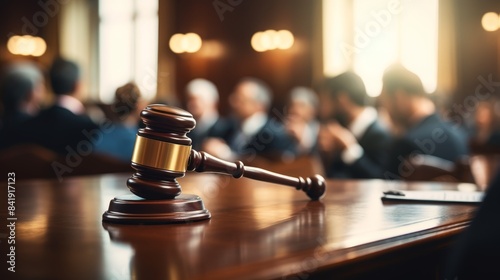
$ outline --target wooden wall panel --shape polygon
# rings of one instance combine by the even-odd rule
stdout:
[[[500,13],[500,1],[485,0],[477,1],[459,0],[455,2],[455,13],[456,46],[457,87],[454,93],[453,103],[449,105],[452,111],[458,111],[457,106],[465,106],[465,100],[471,100],[470,97],[474,97],[476,89],[481,84],[480,77],[487,79],[491,75],[492,81],[500,83],[500,31],[488,32],[483,29],[481,23],[482,16],[487,12],[492,12]],[[495,86],[491,92],[493,95],[500,95],[500,86]]]
[[[321,0],[160,0],[160,28],[159,59],[160,66],[158,71],[159,95],[164,100],[184,101],[184,88],[189,80],[199,77],[210,79],[216,83],[221,93],[221,107],[223,112],[227,113],[227,96],[241,77],[252,76],[261,78],[268,82],[275,93],[275,103],[278,107],[282,105],[290,88],[299,85],[311,85],[321,73],[320,65],[321,51],[320,41],[317,37],[321,15],[318,6]],[[493,82],[500,82],[500,30],[493,32],[485,32],[481,26],[481,18],[484,13],[491,11],[500,13],[500,2],[492,0],[453,0],[453,12],[455,18],[457,85],[448,106],[461,105],[468,96],[473,96],[480,82],[477,77],[491,78]],[[38,1],[18,0],[0,0],[0,66],[13,59],[27,59],[9,54],[6,49],[6,43],[10,33],[22,34],[25,27],[24,17],[33,23],[33,16],[44,11]],[[257,53],[250,47],[250,38],[255,32],[268,29],[289,29],[294,33],[296,41],[291,50]],[[222,50],[218,56],[206,56],[206,48],[195,54],[174,54],[169,50],[168,41],[171,35],[178,32],[197,32],[205,41],[205,46],[214,45]],[[59,54],[58,13],[49,17],[47,24],[38,28],[37,34],[47,40],[48,52],[39,58],[27,58],[41,63],[45,68],[53,58]],[[213,3],[231,7],[222,14],[222,21]],[[500,87],[494,86],[493,94],[500,95]],[[53,0],[57,3],[65,1]]]
[[[313,56],[321,47],[312,45],[314,30],[314,2],[305,0],[281,0],[267,1],[263,0],[241,1],[229,1],[225,0],[213,1],[177,0],[175,4],[174,24],[169,33],[159,35],[168,37],[177,32],[183,33],[192,32],[198,33],[204,41],[205,45],[200,52],[192,54],[175,54],[175,86],[176,94],[181,103],[184,101],[184,87],[192,79],[200,77],[211,80],[218,86],[221,97],[221,109],[223,113],[227,113],[227,97],[239,79],[246,76],[252,76],[264,79],[274,91],[276,107],[282,105],[290,88],[299,85],[311,86],[312,82],[313,64]],[[295,45],[289,50],[278,50],[259,53],[251,49],[250,40],[255,31],[288,29],[295,35]],[[219,55],[212,57],[205,53],[207,46],[218,47],[220,51]],[[222,12],[216,10],[214,3],[224,5],[237,4]],[[161,46],[169,51],[168,46]]]

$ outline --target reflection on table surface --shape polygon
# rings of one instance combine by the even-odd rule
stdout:
[[[213,215],[210,220],[185,224],[157,225],[125,225],[102,223],[101,216],[113,197],[128,193],[125,183],[130,174],[69,178],[60,183],[56,181],[34,180],[16,184],[17,219],[16,238],[17,275],[21,278],[144,279],[260,279],[313,275],[318,272],[337,269],[386,254],[398,254],[398,250],[419,248],[423,243],[447,241],[466,226],[477,206],[468,204],[410,203],[384,203],[380,198],[383,191],[389,189],[451,189],[475,189],[473,185],[434,183],[419,183],[385,182],[380,180],[358,181],[327,181],[327,195],[319,202],[310,201],[305,194],[289,187],[216,175],[190,174],[179,180],[185,192],[199,195]],[[2,215],[6,213],[3,206]],[[404,255],[398,258],[404,260]]]

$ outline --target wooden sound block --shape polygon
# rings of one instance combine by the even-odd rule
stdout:
[[[210,212],[206,209],[200,197],[196,195],[186,194],[182,194],[172,199],[156,199],[158,200],[145,199],[132,194],[128,194],[112,199],[108,209],[103,215],[103,221],[112,223],[139,224],[155,224],[178,223],[188,222],[209,219],[211,216]]]

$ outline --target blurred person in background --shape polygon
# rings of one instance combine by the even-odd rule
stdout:
[[[384,178],[396,175],[396,178],[405,178],[413,172],[413,167],[409,161],[410,157],[420,154],[428,155],[454,162],[468,153],[467,140],[465,133],[450,123],[446,122],[437,114],[435,105],[424,90],[421,80],[418,76],[401,65],[393,65],[386,70],[383,76],[383,85],[382,92],[379,98],[381,106],[385,108],[396,128],[400,133],[392,143],[387,164],[385,169]]]
[[[16,122],[17,121],[23,121],[34,116],[38,113],[45,94],[45,89],[43,73],[38,66],[32,63],[22,62],[9,65],[4,72],[0,82],[0,90],[2,105],[3,119]]]
[[[249,77],[241,80],[236,86],[233,93],[229,97],[230,105],[237,124],[232,134],[229,138],[228,142],[218,141],[212,141],[208,152],[224,159],[239,159],[247,162],[259,157],[275,160],[280,160],[289,157],[295,156],[294,144],[292,139],[286,132],[281,122],[269,117],[268,112],[271,105],[272,93],[269,87],[261,80]]]
[[[186,87],[187,101],[186,105],[188,110],[193,116],[196,121],[196,126],[188,135],[192,140],[192,145],[193,149],[200,150],[210,149],[211,142],[215,143],[221,141],[226,142],[231,132],[232,126],[230,122],[224,118],[221,117],[218,110],[219,94],[215,85],[211,82],[205,79],[194,79],[188,83]]]
[[[13,139],[14,143],[32,143],[40,145],[57,153],[62,154],[68,154],[72,150],[77,149],[77,145],[83,140],[89,141],[93,144],[93,136],[99,127],[85,114],[85,108],[81,101],[80,69],[76,63],[62,58],[57,58],[53,62],[50,68],[49,73],[50,82],[52,90],[55,95],[55,103],[47,109],[43,110],[35,117],[29,120],[22,126],[17,127]]]
[[[112,128],[108,131],[102,133],[102,139],[96,142],[95,151],[99,153],[109,155],[125,162],[129,162],[131,160],[137,133],[139,126],[140,112],[142,108],[141,95],[140,89],[133,83],[128,83],[116,89],[114,101],[112,107],[112,112],[116,114],[117,121],[115,121]]]
[[[317,119],[317,109],[319,105],[318,97],[312,89],[305,87],[295,87],[290,91],[285,124],[285,129],[294,140],[295,144],[295,149],[298,155],[311,155],[317,151],[317,141],[319,130],[319,123]]]
[[[45,88],[43,75],[40,69],[35,64],[26,62],[14,63],[8,66],[3,73],[0,83],[1,116],[0,121],[0,148],[13,144],[11,137],[14,129],[38,114],[42,102],[45,94]]]
[[[366,101],[367,96],[365,86],[361,78],[353,72],[346,72],[326,80],[322,92],[321,117],[323,121],[319,136],[319,146],[321,154],[327,156],[324,161],[327,177],[344,178],[380,178],[383,166],[387,159],[387,152],[391,139],[390,133],[379,121],[377,112],[373,107],[367,106]]]

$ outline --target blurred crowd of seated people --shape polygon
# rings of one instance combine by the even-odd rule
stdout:
[[[21,62],[13,63],[3,70],[0,86],[1,107],[0,130],[0,153],[12,147],[27,144],[43,148],[60,156],[68,158],[96,153],[106,155],[118,161],[130,162],[139,122],[139,112],[143,105],[139,88],[134,83],[129,83],[117,89],[114,102],[111,106],[111,113],[115,115],[103,122],[94,122],[88,115],[87,110],[82,101],[82,89],[80,68],[75,62],[62,58],[56,58],[46,72],[47,79],[50,90],[46,92],[44,74],[38,65],[33,63]],[[42,106],[46,100],[53,100],[48,106]],[[52,97],[47,93],[53,93]]]
[[[81,90],[80,71],[76,63],[58,57],[52,64],[48,72],[48,76],[51,88],[54,95],[54,103],[49,107],[40,111],[36,114],[31,115],[15,125],[2,127],[2,147],[8,147],[16,144],[25,143],[34,143],[61,154],[67,153],[69,148],[75,149],[78,144],[82,139],[82,132],[97,129],[98,127],[85,113],[85,108],[80,99]],[[8,92],[3,92],[2,96],[5,97]],[[30,95],[36,94],[32,92]]]
[[[468,154],[469,141],[492,145],[500,145],[499,101],[496,97],[478,103],[471,127],[461,127],[445,120],[437,113],[436,106],[425,91],[419,77],[401,65],[393,65],[386,70],[382,78],[383,88],[375,103],[368,97],[365,86],[360,76],[350,71],[326,79],[315,89],[302,86],[290,88],[284,108],[276,108],[282,115],[272,114],[273,92],[266,82],[254,77],[245,77],[236,83],[231,93],[227,95],[229,107],[225,116],[219,113],[219,93],[216,85],[209,80],[198,78],[191,81],[185,86],[185,109],[191,112],[197,123],[196,127],[187,135],[192,139],[193,149],[206,151],[225,160],[240,160],[250,163],[257,157],[282,161],[289,161],[302,156],[320,158],[327,176],[333,178],[366,178],[405,179],[413,170],[409,159],[423,154],[453,162]],[[63,58],[56,58],[45,75],[36,64],[24,62],[14,63],[3,70],[0,85],[1,114],[0,123],[0,150],[24,143],[33,143],[59,154],[64,155],[79,149],[108,155],[123,162],[130,162],[136,135],[140,123],[139,112],[145,105],[138,87],[133,83],[128,83],[116,89],[114,102],[110,106],[111,121],[104,126],[91,120],[82,101],[81,73],[77,64]],[[53,100],[50,106],[43,106],[48,100]],[[83,147],[82,140],[91,145]],[[46,83],[50,86],[50,91],[45,88]]]
[[[305,156],[320,157],[327,176],[333,178],[363,178],[406,179],[413,171],[411,159],[420,155],[427,155],[453,163],[468,155],[468,142],[473,135],[468,135],[465,128],[449,122],[439,115],[434,104],[418,76],[401,65],[397,64],[388,68],[383,75],[383,86],[380,96],[376,99],[377,108],[371,105],[363,81],[357,74],[349,71],[325,80],[318,88],[316,93],[313,89],[305,87],[295,87],[290,90],[285,109],[286,114],[280,119],[271,117],[272,91],[263,81],[255,78],[245,78],[238,82],[229,96],[229,101],[231,112],[227,118],[222,118],[217,111],[217,102],[219,97],[216,86],[209,81],[196,79],[187,85],[187,109],[192,112],[198,122],[212,124],[220,121],[216,134],[211,127],[203,125],[199,131],[193,130],[192,135],[195,146],[224,159],[252,160],[255,156],[268,157],[281,160]],[[495,138],[495,130],[490,124],[488,137]],[[193,94],[196,83],[200,94]],[[481,114],[482,109],[479,105],[477,114]],[[203,121],[203,114],[209,116]],[[200,140],[201,133],[206,133]],[[203,110],[210,110],[202,114]]]
[[[247,77],[238,82],[235,87],[233,92],[229,95],[229,102],[231,110],[231,115],[230,119],[225,121],[224,133],[210,137],[203,141],[202,148],[209,153],[226,160],[242,160],[247,162],[251,161],[257,157],[280,159],[294,153],[294,141],[286,131],[282,122],[269,116],[269,112],[272,100],[272,92],[268,85],[263,81],[259,79],[251,77]]]

